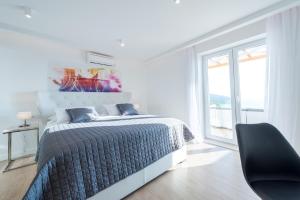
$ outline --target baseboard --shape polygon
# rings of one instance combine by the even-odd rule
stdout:
[[[205,143],[210,144],[218,146],[229,149],[233,150],[238,151],[238,146],[236,145],[223,142],[221,142],[209,139],[208,140],[207,138],[202,141]]]

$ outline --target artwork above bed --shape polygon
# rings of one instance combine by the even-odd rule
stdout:
[[[54,88],[59,91],[64,92],[122,92],[122,85],[118,74],[115,69],[99,68],[92,67],[88,68],[64,67],[60,68],[56,67],[51,70],[51,75],[49,78],[51,83],[51,88]]]

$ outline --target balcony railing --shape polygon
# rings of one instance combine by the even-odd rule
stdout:
[[[211,106],[210,109],[210,122],[213,127],[218,128],[232,129],[232,117],[231,108],[228,108]],[[241,109],[241,122],[244,123],[259,123],[264,121],[264,111],[263,109],[243,108],[245,109]]]
[[[210,119],[211,133],[216,136],[219,137],[229,139],[233,139],[232,125],[232,113],[230,108],[218,107],[211,106],[210,109]],[[244,123],[259,123],[264,121],[264,110],[262,109],[258,109],[246,108],[241,110],[241,122]]]

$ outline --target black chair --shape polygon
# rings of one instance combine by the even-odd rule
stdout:
[[[259,196],[264,200],[300,200],[300,161],[299,157],[293,148],[275,127],[266,123],[260,124],[237,124],[236,129],[239,148],[242,167],[245,179],[249,185],[256,193]]]

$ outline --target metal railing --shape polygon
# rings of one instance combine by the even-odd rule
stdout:
[[[241,111],[245,111],[260,112],[264,112],[264,109],[249,108],[242,108]],[[210,109],[223,110],[233,110],[230,108],[226,107],[222,107],[210,106]]]
[[[247,125],[248,121],[248,117],[249,113],[261,113],[261,115],[264,111],[264,109],[250,108],[243,108],[242,107],[241,112],[245,114],[245,122]],[[217,110],[221,110],[219,111],[225,110],[223,111],[228,111],[232,110],[231,108],[211,106],[210,105],[210,109]]]

